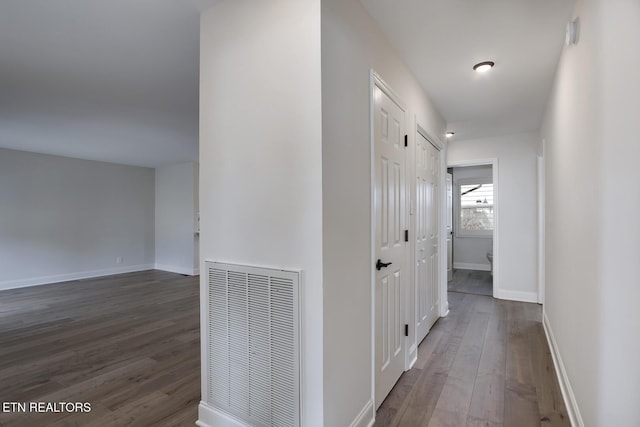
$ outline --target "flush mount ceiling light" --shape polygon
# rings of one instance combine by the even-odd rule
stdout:
[[[473,66],[473,70],[477,72],[482,73],[489,71],[490,69],[494,67],[495,63],[491,61],[485,61],[477,64]]]
[[[445,134],[446,138],[450,138],[454,136],[456,134],[453,132],[448,132]]]

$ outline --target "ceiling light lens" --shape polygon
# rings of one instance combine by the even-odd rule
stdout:
[[[474,65],[473,70],[482,73],[489,71],[490,69],[494,67],[495,63],[491,61],[485,61]]]
[[[447,138],[449,138],[453,137],[455,133],[453,132],[447,132],[446,135]]]

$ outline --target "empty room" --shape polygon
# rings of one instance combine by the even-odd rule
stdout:
[[[374,0],[5,0],[0,3],[0,426],[176,426],[227,427],[539,426],[636,427],[640,424],[640,364],[638,258],[640,252],[639,183],[640,83],[640,6],[636,0],[410,0],[403,2]]]

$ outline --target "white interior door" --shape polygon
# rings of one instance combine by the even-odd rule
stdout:
[[[416,189],[417,193],[416,204],[416,269],[415,276],[416,280],[417,306],[418,321],[416,326],[417,342],[422,341],[439,316],[439,295],[438,291],[439,275],[438,243],[439,239],[439,190],[440,168],[440,151],[433,146],[425,137],[418,133],[416,139]]]
[[[405,177],[405,112],[382,90],[376,85],[374,89],[374,151],[375,185],[374,203],[375,215],[375,257],[374,261],[375,287],[375,391],[376,409],[381,404],[404,371],[405,349],[404,326],[405,322],[404,303],[404,290],[406,278],[406,269],[404,265],[406,246],[404,231],[406,208]]]
[[[452,239],[453,235],[453,230],[452,226],[453,222],[453,177],[451,173],[446,173],[446,186],[447,208],[446,230],[447,256],[447,281],[451,281],[453,278],[453,243]]]

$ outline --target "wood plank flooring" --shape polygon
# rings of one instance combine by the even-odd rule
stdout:
[[[121,275],[12,290],[0,291],[0,402],[90,402],[92,412],[75,414],[61,413],[0,413],[0,427],[129,426],[194,426],[200,394],[199,299],[198,278],[158,271],[147,271]]]
[[[0,427],[132,426],[193,426],[197,418],[197,405],[200,398],[200,376],[198,278],[157,271],[143,272],[0,292],[0,402],[91,402],[92,412],[76,414],[32,414],[0,413]],[[540,306],[501,301],[489,297],[450,292],[449,297],[451,311],[448,317],[440,319],[420,346],[416,366],[404,374],[378,412],[375,426],[431,426],[478,427],[569,426],[540,320]]]
[[[570,426],[541,322],[541,305],[497,300],[486,296],[449,292],[450,314],[437,322],[418,349],[418,360],[413,369],[404,374],[378,410],[375,426],[484,427]]]
[[[454,269],[453,271],[452,280],[448,282],[448,291],[453,292],[459,292],[476,294],[489,296],[493,296],[493,277],[489,271]]]

